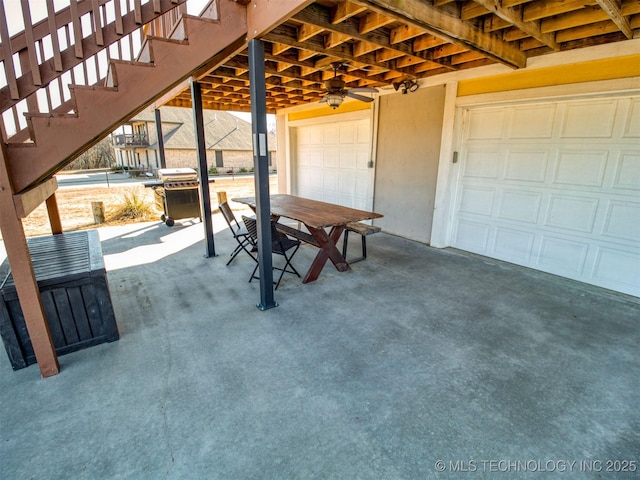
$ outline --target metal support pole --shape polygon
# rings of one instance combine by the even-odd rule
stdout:
[[[164,146],[164,142],[162,130],[161,113],[159,108],[154,108],[156,132],[157,136],[158,150],[160,161],[160,168],[166,168],[166,162]]]
[[[270,204],[269,191],[268,151],[267,138],[265,63],[264,48],[262,41],[253,39],[248,43],[249,63],[250,92],[253,141],[257,224],[258,228],[258,251],[260,286],[260,303],[256,304],[259,309],[264,310],[278,306],[274,299],[272,251]]]
[[[215,250],[212,220],[212,215],[208,175],[208,169],[206,155],[206,148],[202,105],[201,86],[198,82],[192,79],[191,82],[191,90],[195,137],[197,149],[200,199],[202,220],[204,228],[206,249],[205,257],[211,257],[215,256]]]

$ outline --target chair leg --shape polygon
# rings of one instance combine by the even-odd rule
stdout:
[[[256,257],[252,254],[250,250],[247,249],[247,246],[252,245],[251,242],[245,241],[243,242],[239,242],[235,249],[232,253],[230,258],[226,265],[228,266],[243,249],[256,263],[258,261]]]
[[[257,269],[258,271],[259,264],[260,263],[256,262],[256,265],[253,271],[248,283],[252,283],[251,282],[254,278],[257,279],[260,277],[255,276]]]
[[[295,268],[291,263],[291,260],[300,246],[298,245],[290,256],[287,256],[286,253],[283,253],[283,257],[285,258],[285,264],[281,271],[280,275],[276,283],[275,289],[277,289],[283,276],[285,271],[289,273],[293,273],[300,277],[300,275]],[[287,270],[287,266],[291,268],[291,270]]]

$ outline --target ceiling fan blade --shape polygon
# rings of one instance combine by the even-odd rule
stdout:
[[[375,99],[361,95],[356,94],[351,92],[352,91],[347,91],[346,96],[365,102],[371,102]]]
[[[378,89],[371,87],[357,87],[353,88],[349,89],[350,92],[361,93],[378,93]]]

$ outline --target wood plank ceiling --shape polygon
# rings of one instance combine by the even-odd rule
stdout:
[[[486,0],[464,1],[442,0],[364,0],[342,1],[318,0],[277,27],[264,37],[266,58],[267,108],[270,113],[282,108],[319,101],[326,92],[323,81],[334,76],[331,62],[343,62],[347,67],[340,71],[347,88],[371,86],[382,87],[407,80],[416,79],[497,63],[502,63],[516,69],[525,67],[527,58],[550,53],[621,41],[640,36],[640,0]],[[244,51],[201,78],[204,108],[245,112],[250,109],[248,65],[248,53]],[[188,88],[167,104],[175,106],[192,106]]]

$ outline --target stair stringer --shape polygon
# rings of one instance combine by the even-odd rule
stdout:
[[[34,144],[8,144],[7,153],[14,192],[18,193],[49,177],[87,149],[107,136],[120,125],[151,104],[158,98],[197,72],[215,67],[247,46],[246,8],[235,2],[220,2],[220,21],[214,21],[185,15],[182,20],[188,36],[188,43],[153,38],[148,41],[153,44],[149,51],[153,57],[153,64],[112,60],[110,68],[114,70],[109,76],[116,83],[111,87],[72,87],[72,96],[76,107],[73,115],[36,115],[28,118],[33,135]]]

